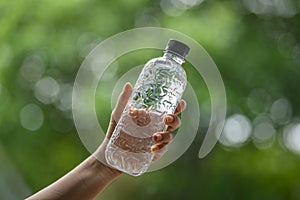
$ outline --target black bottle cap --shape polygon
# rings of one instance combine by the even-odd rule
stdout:
[[[184,59],[188,53],[190,49],[188,46],[183,43],[173,39],[170,39],[167,44],[166,48],[165,49],[166,52],[171,52],[183,58]]]

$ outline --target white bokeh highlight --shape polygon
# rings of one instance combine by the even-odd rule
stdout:
[[[42,125],[44,120],[44,115],[40,107],[35,104],[27,104],[21,109],[19,119],[20,117],[20,122],[23,128],[24,128],[31,131],[35,131],[39,129]]]
[[[283,131],[283,141],[286,148],[290,150],[290,151],[300,155],[300,123],[294,123],[285,127]]]
[[[239,114],[234,114],[226,119],[223,131],[220,138],[219,139],[220,143],[226,146],[237,147],[241,146],[242,145],[247,141],[251,134],[252,128],[251,124],[249,120],[246,116]]]
[[[255,118],[253,124],[253,130],[252,139],[255,146],[259,149],[265,149],[269,148],[274,144],[276,137],[276,129],[274,125],[272,120],[267,115],[263,115]]]
[[[48,76],[46,77],[45,77],[36,82],[34,89],[34,94],[37,99],[41,102],[45,104],[49,104],[54,102],[56,99],[58,95],[60,90],[60,86],[57,81],[53,78],[49,76]]]

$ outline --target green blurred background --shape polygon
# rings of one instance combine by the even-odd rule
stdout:
[[[152,26],[170,28],[181,32],[193,38],[201,44],[213,58],[219,69],[226,87],[227,99],[227,118],[222,137],[211,153],[202,160],[197,157],[199,149],[210,119],[210,98],[205,84],[197,85],[202,78],[195,75],[192,67],[186,67],[189,81],[197,90],[201,113],[200,128],[194,143],[182,157],[166,168],[138,177],[122,176],[99,195],[98,199],[142,199],[146,200],[185,199],[270,199],[275,200],[300,199],[300,105],[300,95],[299,91],[300,79],[300,2],[296,0],[137,0],[98,1],[94,0],[44,0],[8,1],[0,0],[0,199],[21,199],[43,188],[63,175],[89,156],[78,136],[72,119],[71,98],[73,84],[78,70],[83,60],[94,47],[106,38],[123,31],[137,27]],[[156,51],[142,51],[123,56],[107,69],[106,80],[110,85],[131,68],[145,62],[150,58],[162,54]],[[100,122],[106,128],[110,115],[110,100],[111,90],[106,88],[104,82],[96,95],[97,109],[101,113]]]

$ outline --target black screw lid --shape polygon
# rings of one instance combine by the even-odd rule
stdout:
[[[173,39],[170,39],[167,44],[167,45],[165,49],[166,52],[171,52],[183,58],[185,58],[188,53],[190,49],[188,46],[183,43]]]

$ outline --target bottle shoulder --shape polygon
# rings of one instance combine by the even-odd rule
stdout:
[[[184,69],[180,64],[175,61],[171,59],[169,59],[165,57],[157,57],[159,58],[154,58],[150,60],[146,63],[144,68],[147,70],[158,68],[162,68],[172,70],[172,71],[174,70],[181,74],[185,77],[186,77],[186,73]]]
[[[148,65],[157,65],[161,64],[170,65],[179,64],[175,62],[170,59],[169,59],[165,57],[156,57],[158,58],[154,58],[150,60],[145,64]]]

